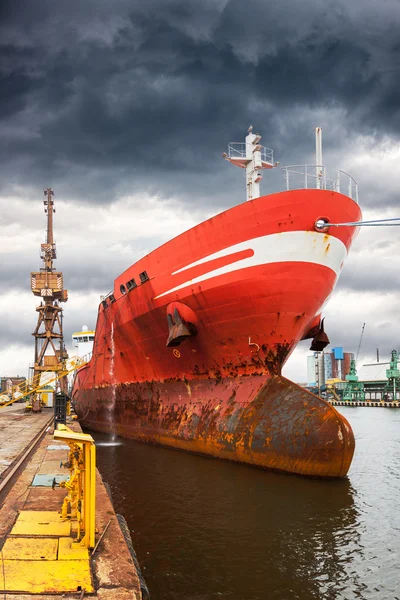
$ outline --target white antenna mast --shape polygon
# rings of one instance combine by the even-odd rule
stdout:
[[[236,166],[246,169],[246,200],[252,200],[261,196],[260,183],[262,176],[259,170],[273,168],[278,166],[279,162],[273,163],[273,151],[259,144],[262,135],[252,133],[254,127],[250,126],[248,130],[248,134],[245,139],[245,143],[241,142],[231,142],[228,146],[228,154],[224,153],[222,155],[224,158]]]
[[[316,147],[316,185],[317,189],[321,189],[321,180],[323,177],[324,169],[323,165],[322,146],[322,127],[315,127]]]

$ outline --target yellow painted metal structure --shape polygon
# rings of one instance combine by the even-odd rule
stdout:
[[[12,593],[27,593],[32,594],[49,593],[80,592],[84,589],[88,594],[94,591],[91,575],[89,556],[89,550],[76,542],[75,538],[69,537],[72,523],[70,517],[64,519],[58,511],[21,511],[14,526],[6,540],[1,552],[2,564],[0,571],[0,590]]]
[[[89,560],[89,552],[88,548],[76,543],[76,541],[69,537],[59,538],[58,551],[58,560]]]
[[[336,389],[334,385],[328,390],[333,394],[333,395],[336,401],[341,401],[341,400],[338,395],[336,391]]]
[[[55,511],[43,511],[28,510],[20,512],[18,517],[17,522],[38,523],[56,523],[60,522],[61,517],[59,512]]]
[[[33,397],[37,394],[41,394],[44,388],[49,385],[56,387],[57,382],[65,376],[74,372],[86,364],[90,359],[91,353],[83,357],[73,357],[65,361],[61,370],[56,371],[51,366],[45,373],[40,373],[18,385],[11,388],[9,392],[10,397],[9,401],[0,404],[0,408],[10,405],[23,398]]]
[[[37,538],[15,537],[9,537],[6,541],[2,550],[4,560],[57,560],[57,555],[59,540],[55,538],[43,538],[39,541]]]
[[[59,423],[54,433],[54,439],[65,442],[70,448],[68,460],[66,464],[70,471],[70,480],[59,483],[60,487],[64,487],[69,491],[63,502],[61,514],[64,519],[70,514],[71,519],[77,521],[77,538],[84,547],[93,548],[95,544],[95,515],[96,471],[96,450],[94,440],[89,434],[77,433]]]
[[[60,516],[58,513],[58,522],[44,519],[33,521],[21,521],[19,517],[11,531],[11,535],[30,536],[53,536],[57,537],[64,536],[70,536],[71,532],[71,521],[60,521]],[[38,513],[41,511],[35,511]]]
[[[80,592],[83,588],[88,594],[94,591],[91,576],[89,560],[11,560],[5,559],[2,561],[3,567],[0,571],[0,590],[4,590],[8,592],[28,593],[33,594],[75,592]]]
[[[90,565],[89,548],[95,547],[95,498],[96,464],[95,446],[93,438],[89,434],[76,433],[60,423],[54,433],[54,439],[65,442],[69,447],[68,461],[65,465],[70,470],[70,479],[59,484],[69,490],[60,511],[21,511],[0,552],[0,590],[13,594],[40,594],[89,593],[94,592]]]

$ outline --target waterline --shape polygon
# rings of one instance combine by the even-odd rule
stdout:
[[[107,447],[113,447],[120,446],[124,443],[121,442],[113,441],[109,442],[100,442],[96,443],[96,446]],[[115,434],[113,434],[111,439],[115,439]]]

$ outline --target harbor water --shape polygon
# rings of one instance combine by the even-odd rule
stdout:
[[[240,600],[343,599],[400,600],[400,409],[366,408],[339,408],[352,424],[356,439],[356,452],[347,480],[323,481],[267,472],[254,468],[123,439],[94,433],[98,448],[98,467],[110,486],[116,511],[124,515],[130,528],[134,546],[153,600],[198,600],[219,599]]]

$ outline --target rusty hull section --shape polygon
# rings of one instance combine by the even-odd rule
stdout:
[[[274,470],[302,475],[324,477],[344,477],[347,473],[353,457],[355,442],[352,430],[346,419],[326,402],[279,375],[252,375],[239,378],[181,380],[175,379],[159,382],[120,384],[113,391],[109,386],[80,390],[75,397],[75,406],[83,426],[93,430],[115,432],[122,436]]]

